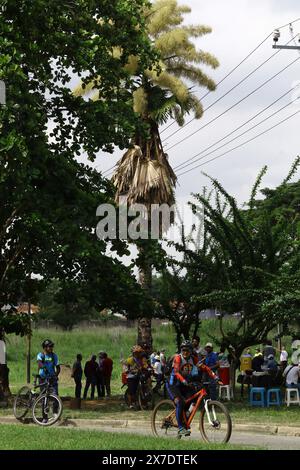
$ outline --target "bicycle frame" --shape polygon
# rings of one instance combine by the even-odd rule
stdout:
[[[198,399],[197,400],[190,415],[187,420],[186,416],[186,412],[184,410],[183,414],[183,418],[187,428],[190,428],[192,422],[195,415],[201,404],[201,403],[205,397],[206,396],[208,395],[204,387],[197,392],[193,395],[185,400],[185,404],[187,405],[192,402],[196,397]],[[207,413],[209,418],[209,422],[210,420],[209,413]],[[206,406],[207,401],[204,405]]]

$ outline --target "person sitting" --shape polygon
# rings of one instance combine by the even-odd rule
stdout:
[[[283,374],[284,379],[285,377],[286,388],[297,388],[300,394],[300,385],[299,381],[300,373],[299,364],[295,362],[291,363],[293,364],[287,366],[284,371]]]
[[[264,364],[264,358],[260,350],[260,348],[255,348],[255,353],[252,360],[252,371],[253,369],[252,378],[252,385],[255,387],[260,387],[264,386],[264,379],[263,377],[267,375],[267,371],[262,369],[262,368]]]
[[[181,353],[174,356],[172,371],[169,379],[166,384],[167,390],[170,397],[174,402],[176,406],[176,417],[179,429],[177,434],[180,436],[190,436],[190,430],[186,429],[183,424],[183,414],[185,403],[185,399],[191,396],[195,393],[191,386],[190,382],[195,381],[201,381],[203,371],[213,380],[218,380],[217,376],[212,371],[209,367],[199,362],[198,358],[199,357],[193,354],[193,347],[191,341],[184,341],[181,345]]]
[[[267,358],[266,369],[268,373],[268,378],[266,381],[266,385],[267,387],[274,386],[276,383],[276,379],[278,374],[279,368],[279,367],[274,357],[274,355],[270,354]]]

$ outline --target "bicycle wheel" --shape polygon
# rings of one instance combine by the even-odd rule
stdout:
[[[129,403],[128,392],[128,388],[127,388],[124,394],[124,400],[127,406],[129,407]]]
[[[224,443],[228,442],[231,436],[232,429],[232,425],[231,418],[227,409],[223,404],[217,401],[207,400],[204,407],[202,408],[200,418],[200,430],[203,440],[207,442],[214,443]]]
[[[16,419],[21,420],[25,417],[29,409],[31,408],[32,404],[32,396],[31,389],[27,386],[23,386],[19,391],[15,398],[13,406],[13,412]]]
[[[61,416],[63,408],[62,401],[57,395],[53,394],[47,395],[42,395],[37,398],[34,402],[33,407],[33,419],[36,424],[43,426],[50,426],[54,424],[58,421]]]
[[[139,386],[137,393],[138,399],[138,403],[141,410],[145,410],[154,408],[153,407],[154,401],[153,392],[151,388]]]
[[[151,426],[153,434],[158,437],[177,437],[178,433],[178,426],[176,418],[176,409],[175,405],[172,400],[162,400],[157,404],[152,412],[151,419]]]

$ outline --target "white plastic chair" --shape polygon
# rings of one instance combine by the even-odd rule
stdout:
[[[285,395],[285,401],[288,408],[290,405],[291,404],[298,404],[300,407],[300,403],[299,390],[296,388],[286,388]]]
[[[219,388],[219,398],[222,399],[224,394],[224,398],[228,400],[231,400],[231,389],[230,385],[220,385]],[[226,393],[223,393],[224,392]]]

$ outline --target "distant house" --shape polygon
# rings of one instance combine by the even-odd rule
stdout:
[[[29,313],[29,304],[24,302],[24,303],[19,304],[16,308],[17,313]],[[37,314],[39,313],[40,309],[37,305],[31,304],[30,305],[30,313],[33,314]]]

